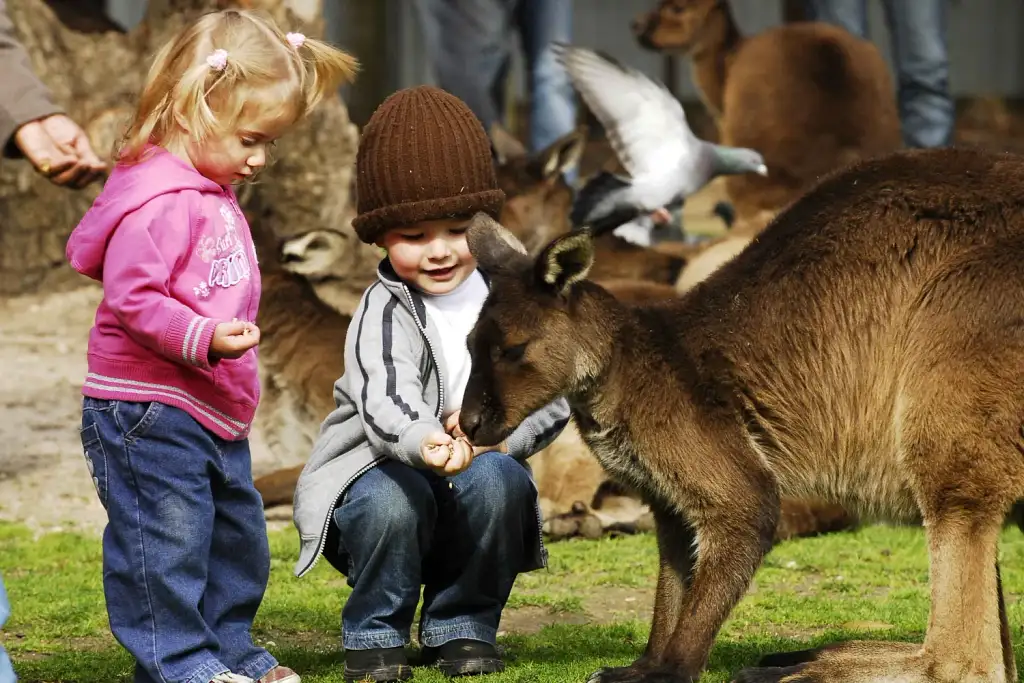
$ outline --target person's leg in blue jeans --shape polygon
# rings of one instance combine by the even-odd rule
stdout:
[[[220,660],[233,672],[258,680],[278,664],[269,653],[253,643],[251,629],[269,579],[270,567],[270,553],[262,498],[254,486],[251,471],[251,457],[248,440],[227,442],[208,435],[216,445],[220,457],[212,469],[214,476],[211,482],[215,512],[209,554],[207,582],[202,604],[203,619],[218,639]]]
[[[347,650],[400,647],[408,642],[421,585],[425,584],[420,634],[423,646],[437,646],[454,639],[469,638],[494,643],[500,614],[518,572],[534,568],[525,553],[532,549],[527,542],[540,533],[536,516],[536,490],[525,467],[506,455],[487,453],[476,458],[467,470],[449,479],[389,459],[367,471],[352,483],[332,516],[339,547],[324,550],[335,555],[331,562],[344,571],[353,590],[342,610],[343,646]]]
[[[884,0],[883,5],[890,35],[898,89],[897,95],[904,141],[908,147],[930,147],[947,146],[952,142],[955,117],[955,108],[949,88],[949,70],[946,37],[947,0]],[[866,4],[864,0],[807,0],[806,7],[809,19],[823,21],[841,26],[854,35],[867,38]]]
[[[866,0],[806,0],[805,9],[808,20],[820,21],[839,26],[852,34],[863,38],[867,37],[867,13]]]
[[[399,647],[407,643],[420,594],[422,559],[430,549],[437,513],[437,509],[426,473],[394,460],[387,460],[361,475],[351,484],[333,515],[333,523],[337,532],[338,548],[326,547],[325,553],[344,554],[343,569],[353,590],[342,609],[343,646],[345,650],[361,650]]]
[[[947,146],[952,143],[955,118],[955,108],[949,86],[949,68],[946,38],[947,0],[885,0],[884,7],[891,37],[893,54],[897,72],[899,106],[904,140],[908,147],[936,147]]]
[[[13,683],[17,680],[9,657],[5,649],[0,644],[0,683]],[[0,575],[0,630],[10,615],[10,606],[3,581],[2,575]]]
[[[528,93],[530,100],[530,124],[529,149],[534,153],[541,151],[557,139],[573,130],[576,124],[577,111],[575,93],[565,69],[558,64],[551,49],[551,42],[572,42],[573,0],[520,0],[517,10],[517,21],[526,64]],[[566,173],[567,182],[574,184],[578,174],[575,168]]]
[[[516,0],[417,0],[417,8],[421,20],[428,58],[432,60],[439,87],[462,99],[478,118],[488,132],[494,123],[501,123],[503,116],[501,104],[496,95],[496,89],[507,66],[509,57],[511,20]]]
[[[540,532],[536,506],[536,489],[525,466],[505,454],[488,451],[476,457],[468,469],[435,487],[438,512],[431,555],[426,558],[420,630],[420,642],[427,647],[437,647],[455,639],[470,639],[495,644],[500,617],[518,573],[535,568],[530,555],[537,547]]]
[[[233,636],[249,626],[264,592],[269,569],[265,540],[239,527],[237,510],[228,510],[228,520],[215,519],[224,512],[222,490],[249,469],[247,463],[228,463],[225,458],[238,456],[237,447],[212,435],[185,412],[163,404],[84,399],[81,439],[98,494],[109,515],[103,538],[104,591],[111,632],[136,660],[136,682],[173,680],[203,683],[235,666],[244,666],[251,675],[261,675],[277,663],[267,651]],[[236,553],[236,572],[210,580],[212,548]],[[214,617],[213,629],[206,619],[206,613]],[[218,634],[225,634],[228,640],[222,644]]]

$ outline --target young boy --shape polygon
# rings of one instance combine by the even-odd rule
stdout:
[[[501,445],[471,444],[458,428],[458,413],[471,366],[466,341],[489,289],[469,251],[465,234],[470,216],[481,210],[497,218],[505,197],[496,184],[489,143],[481,124],[461,100],[435,87],[417,87],[396,92],[381,104],[365,127],[357,157],[358,214],[353,223],[359,238],[386,249],[375,283],[367,289],[349,327],[345,345],[345,373],[335,384],[336,409],[327,417],[294,494],[294,518],[302,543],[296,572],[300,577],[311,569],[321,552],[345,576],[353,590],[342,611],[345,681],[401,681],[413,676],[402,647],[407,644],[422,584],[423,603],[419,633],[424,664],[434,663],[449,676],[497,672],[504,666],[494,647],[500,616],[517,574],[545,566],[536,489],[524,459],[548,445],[564,428],[570,411],[561,398],[528,417]]]

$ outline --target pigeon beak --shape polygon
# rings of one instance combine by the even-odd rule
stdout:
[[[760,175],[765,176],[769,175],[768,174],[768,170],[766,164],[760,164],[754,171]]]

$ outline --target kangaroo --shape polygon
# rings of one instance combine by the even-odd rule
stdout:
[[[606,496],[609,480],[581,439],[572,424],[548,448],[530,458],[549,541],[579,535],[593,538],[614,531],[645,530],[649,510],[628,493]],[[513,137],[499,129],[490,133],[498,156],[495,173],[508,198],[500,218],[523,242],[542,232],[547,240],[570,231],[568,210],[573,193],[561,174],[577,162],[584,141],[583,130],[574,131],[533,156]],[[279,249],[283,269],[309,280],[319,298],[348,316],[351,312],[352,255],[347,253],[352,238],[331,230],[315,230],[286,238]],[[677,293],[669,283],[678,269],[676,257],[669,257],[629,244],[610,234],[597,238],[598,260],[607,266],[593,269],[602,286],[622,301],[639,302],[677,298]],[[306,454],[320,420],[327,414],[295,407],[310,403],[301,392],[281,393],[275,386],[291,386],[289,370],[282,365],[274,374],[266,374],[267,414],[276,418],[266,422],[266,433],[285,461],[293,461]],[[784,498],[775,541],[853,528],[859,520],[839,506]],[[290,504],[302,465],[273,470],[254,480],[267,508]],[[331,364],[320,369],[329,376],[331,367],[340,376],[343,360],[329,348],[323,352],[305,355],[295,363]],[[288,301],[310,296],[294,281],[281,276],[284,288],[274,299],[287,312]],[[321,309],[315,319],[319,328],[337,330],[349,319],[333,319]],[[547,242],[530,241],[538,252]]]
[[[311,284],[317,296],[331,307],[345,315],[353,315],[365,290],[374,280],[377,262],[380,258],[380,250],[373,245],[367,245],[358,240],[351,226],[352,215],[349,211],[344,220],[341,229],[317,229],[294,234],[285,239],[277,252],[284,270],[301,276]]]
[[[322,301],[303,277],[285,271],[270,257],[264,257],[261,262],[263,285],[257,322],[261,330],[260,355],[261,397],[255,420],[255,430],[261,443],[278,463],[303,462],[312,448],[318,425],[333,408],[333,381],[342,374],[344,366],[342,348],[350,319]],[[288,475],[272,473],[256,479],[256,487],[264,498],[264,504],[286,502],[290,504],[301,465],[287,469]],[[264,249],[261,253],[270,256],[274,252]]]
[[[857,160],[889,153],[903,147],[893,81],[881,54],[873,44],[823,22],[796,22],[774,27],[752,36],[742,36],[726,0],[660,0],[656,8],[635,18],[632,29],[641,46],[655,51],[688,53],[695,82],[702,99],[716,122],[721,144],[759,149],[770,171],[766,178],[752,173],[725,178],[726,192],[735,209],[738,227],[689,261],[678,285],[683,292],[746,246],[771,218],[825,174]]]
[[[721,625],[744,593],[770,546],[782,495],[820,496],[870,517],[924,524],[930,563],[931,612],[923,644],[858,641],[766,657],[734,678],[741,683],[905,681],[909,682],[1016,681],[1016,673],[997,560],[998,536],[1005,517],[1024,488],[1024,156],[951,148],[899,151],[832,172],[782,212],[750,246],[676,301],[628,306],[586,279],[595,249],[588,233],[558,237],[533,258],[499,225],[479,214],[468,231],[469,247],[492,282],[491,290],[469,339],[472,367],[459,420],[472,442],[497,443],[529,413],[558,396],[566,395],[583,438],[605,469],[643,495],[655,518],[660,564],[650,637],[642,655],[628,667],[599,669],[590,679],[594,683],[697,681]]]

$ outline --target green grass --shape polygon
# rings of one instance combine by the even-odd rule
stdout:
[[[738,668],[753,664],[763,652],[793,649],[849,638],[922,639],[927,618],[927,559],[921,530],[869,526],[861,531],[782,543],[767,557],[750,590],[727,621],[719,637],[704,681],[727,681]],[[488,679],[497,682],[546,682],[581,681],[598,666],[629,663],[641,650],[646,640],[657,554],[652,536],[550,544],[550,568],[519,577],[502,628],[523,629],[499,637],[506,653],[507,671]],[[45,535],[36,539],[23,527],[0,524],[0,557],[13,612],[2,636],[22,681],[130,681],[131,661],[109,634],[102,593],[99,539],[66,534]],[[343,656],[339,651],[340,608],[349,590],[344,579],[323,561],[305,579],[295,579],[291,572],[297,553],[297,539],[293,531],[271,533],[273,564],[269,589],[253,633],[282,661],[299,671],[308,683],[342,681]],[[1010,528],[1002,536],[1001,561],[1018,666],[1024,670],[1024,536]],[[416,681],[438,683],[445,679],[435,671],[417,668]],[[536,630],[537,620],[552,624]]]

